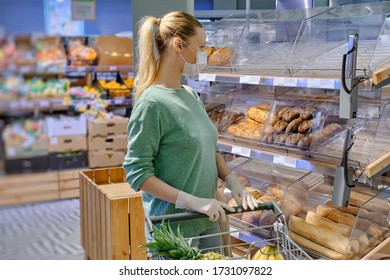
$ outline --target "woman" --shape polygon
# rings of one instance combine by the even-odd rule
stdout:
[[[225,181],[225,186],[230,189],[235,200],[247,210],[248,205],[252,210],[258,203],[245,189],[231,172],[217,148],[217,130],[209,118],[199,97],[190,87],[180,85],[180,81],[185,64],[194,64],[205,46],[206,36],[203,28],[199,21],[191,15],[183,12],[172,12],[159,19],[152,17],[145,17],[141,22],[139,33],[138,52],[139,56],[138,71],[135,79],[136,93],[136,102],[129,121],[128,151],[123,166],[126,171],[127,180],[135,191],[143,190],[143,204],[146,215],[153,216],[183,212],[189,210],[206,214],[210,218],[182,221],[170,224],[175,228],[178,224],[185,237],[198,236],[220,232],[217,219],[225,220],[225,210],[234,211],[232,207],[215,199],[218,176]],[[200,238],[198,247],[203,248],[221,245],[221,238],[217,236],[212,238]]]

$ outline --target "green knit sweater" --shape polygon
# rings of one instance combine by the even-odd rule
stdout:
[[[129,134],[128,143],[128,150],[123,165],[126,172],[126,179],[134,190],[138,191],[141,184],[151,176],[155,176],[173,187],[198,197],[207,198],[214,198],[216,190],[218,175],[215,157],[217,150],[217,130],[209,118],[200,99],[195,92],[189,88],[171,89],[155,86],[150,86],[136,102],[132,111],[128,127]],[[143,192],[143,204],[146,215],[155,216],[183,212],[187,210],[175,209],[175,205],[159,199]],[[196,236],[214,224],[206,218],[193,220],[189,220],[171,224],[174,229],[180,223],[180,228],[185,236]]]

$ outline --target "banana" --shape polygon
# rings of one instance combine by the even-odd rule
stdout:
[[[275,254],[275,260],[284,260],[284,259],[283,255],[279,252],[278,252],[276,253]]]
[[[271,246],[268,245],[262,248],[263,249],[258,250],[252,258],[252,260],[268,260],[270,255],[269,256],[270,249],[271,251]]]
[[[270,254],[268,259],[271,260],[275,260],[275,254],[274,253],[277,249],[275,247],[271,247],[270,251],[268,251],[272,254]]]

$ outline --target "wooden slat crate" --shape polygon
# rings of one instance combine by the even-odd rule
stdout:
[[[136,192],[126,183],[124,170],[121,168],[102,169],[88,170],[80,172],[80,210],[82,245],[85,250],[85,255],[87,259],[125,259],[140,260],[147,259],[145,252],[145,248],[139,248],[139,245],[145,243],[144,221],[144,212],[142,204],[142,197],[141,192]]]
[[[47,172],[43,173],[23,174],[5,176],[0,179],[0,206],[8,206],[12,205],[45,201],[52,200],[59,200],[59,189],[58,172]]]
[[[83,170],[77,169],[76,170],[62,171],[59,172],[59,195],[60,199],[73,198],[79,197],[79,173]]]

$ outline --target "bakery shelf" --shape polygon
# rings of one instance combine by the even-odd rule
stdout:
[[[267,200],[273,200],[280,206],[289,223],[289,236],[315,258],[338,259],[361,259],[380,248],[390,235],[390,225],[387,219],[388,211],[387,198],[390,194],[389,184],[390,178],[381,176],[376,183],[382,190],[369,189],[361,183],[353,189],[348,207],[337,207],[331,203],[333,179],[329,176],[311,172],[307,172],[262,161],[252,159],[244,161],[240,160],[237,166],[233,170],[246,187],[248,191],[260,201]],[[275,217],[266,211],[256,211],[231,215],[230,224],[237,228],[244,228],[250,226],[263,226],[271,224]],[[252,240],[261,239],[261,233],[248,236],[238,236],[239,239]],[[235,205],[228,192],[226,196],[228,203]]]
[[[359,34],[359,39],[357,65],[357,75],[369,80],[368,84],[379,86],[385,85],[388,78],[390,59],[389,53],[390,47],[389,35],[390,31],[387,16],[390,11],[390,4],[385,2],[376,3],[356,4],[302,10],[282,11],[260,11],[254,14],[244,15],[233,15],[206,26],[209,44],[217,48],[230,48],[234,50],[234,55],[224,65],[208,65],[200,76],[200,80],[250,83],[264,85],[312,87],[334,89],[339,89],[342,65],[342,57],[348,50],[348,36],[353,32]],[[233,26],[242,26],[240,32],[234,32]]]

